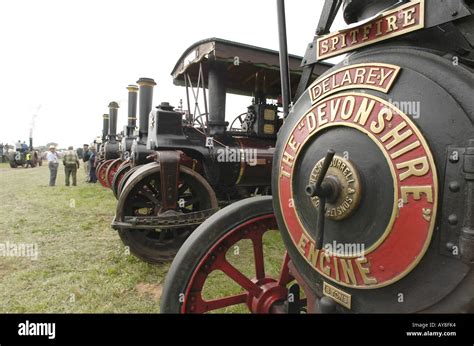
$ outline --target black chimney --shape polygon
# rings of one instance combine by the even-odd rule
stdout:
[[[117,124],[118,110],[119,106],[118,103],[114,102],[110,102],[108,106],[109,108],[109,113],[110,117],[109,124],[109,141],[113,142],[116,140],[117,130]]]
[[[135,85],[130,85],[127,87],[128,93],[128,125],[127,129],[128,133],[127,132],[128,137],[133,135],[133,130],[136,126],[137,103],[138,92],[139,88]]]
[[[106,141],[109,130],[109,114],[103,114],[103,127],[102,138],[102,142],[104,142]]]
[[[152,110],[153,94],[153,89],[156,84],[154,80],[150,78],[140,78],[137,82],[140,91],[139,98],[139,136],[140,140],[144,140],[147,136],[148,132],[148,128],[149,114]]]

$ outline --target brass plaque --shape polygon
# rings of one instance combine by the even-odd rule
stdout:
[[[324,295],[329,297],[336,301],[337,303],[349,309],[351,309],[351,295],[325,282],[323,284],[323,293]]]

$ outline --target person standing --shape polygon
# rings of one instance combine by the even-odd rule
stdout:
[[[89,183],[95,183],[97,182],[97,178],[95,170],[96,170],[96,163],[95,165],[96,157],[96,150],[95,146],[91,146],[90,148],[89,167]]]
[[[77,187],[77,170],[80,166],[79,159],[76,152],[74,151],[72,146],[69,146],[67,151],[63,158],[63,163],[65,167],[65,185],[68,186],[70,185],[70,177],[72,174],[72,178],[73,182],[72,185]]]
[[[50,179],[49,186],[55,186],[57,174],[59,163],[59,159],[57,155],[56,150],[54,146],[50,146],[47,155],[48,166],[50,171]]]
[[[89,149],[89,145],[88,144],[84,144],[83,147],[83,160],[84,168],[86,176],[86,182],[89,182],[90,178],[89,171],[90,171],[89,166],[89,161],[91,154],[91,153]]]
[[[26,167],[24,168],[32,167],[31,154],[30,152],[27,152],[25,156],[26,163]]]

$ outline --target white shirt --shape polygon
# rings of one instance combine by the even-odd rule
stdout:
[[[59,160],[56,153],[54,153],[50,151],[47,154],[47,160],[49,164],[49,162],[58,163],[59,165]]]

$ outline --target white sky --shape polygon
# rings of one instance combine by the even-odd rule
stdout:
[[[107,104],[112,100],[120,103],[118,131],[126,124],[127,110],[127,85],[134,83],[141,77],[154,78],[157,83],[154,94],[154,105],[166,100],[177,107],[180,99],[185,99],[185,88],[173,86],[170,74],[175,63],[185,49],[198,40],[210,37],[216,37],[278,50],[276,0],[173,0],[12,0],[0,2],[0,142],[14,143],[19,139],[27,142],[32,115],[41,104],[34,130],[34,145],[43,145],[49,142],[58,142],[61,147],[79,147],[101,134],[102,114],[108,112]],[[303,56],[307,43],[312,39],[324,0],[286,0],[289,52]],[[227,111],[236,109],[235,116],[248,104],[237,98],[228,99]],[[344,24],[339,15],[333,30]]]

